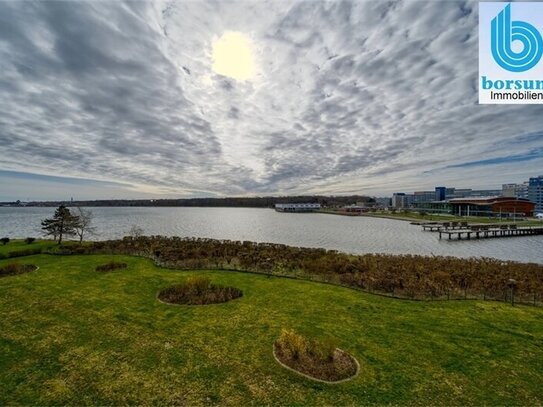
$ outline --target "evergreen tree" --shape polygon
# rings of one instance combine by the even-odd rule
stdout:
[[[46,235],[53,236],[56,241],[58,236],[58,244],[61,244],[64,236],[72,236],[76,234],[76,229],[79,223],[79,217],[72,214],[69,209],[62,205],[60,205],[56,210],[53,217],[42,221],[42,229]]]

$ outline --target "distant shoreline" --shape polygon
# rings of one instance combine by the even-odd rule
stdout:
[[[381,214],[367,213],[357,213],[343,212],[330,210],[322,210],[315,212],[318,213],[343,216],[360,217],[365,217],[382,218],[403,221],[407,221],[412,222],[417,220],[413,218],[411,218],[392,215]]]
[[[315,196],[302,195],[297,196],[276,196],[252,197],[197,198],[163,199],[131,199],[73,200],[14,202],[0,202],[0,207],[4,206],[13,207],[57,207],[60,205],[64,205],[68,207],[76,206],[87,207],[230,207],[253,208],[274,208],[275,204],[282,203],[318,203],[322,206],[329,207],[350,205],[360,202],[374,202],[373,198],[361,195],[335,196],[313,195]]]

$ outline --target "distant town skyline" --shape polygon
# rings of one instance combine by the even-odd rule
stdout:
[[[503,183],[520,183],[543,173],[543,106],[485,106],[477,104],[478,36],[478,1],[315,2],[89,2],[0,2],[0,201],[26,200],[115,199],[291,195],[301,194],[391,196],[393,192],[424,191],[440,185],[477,189],[499,189]]]

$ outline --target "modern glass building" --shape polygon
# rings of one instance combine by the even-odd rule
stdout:
[[[421,203],[416,205],[415,210],[420,211],[437,214],[452,214],[452,206],[446,201],[443,200],[439,201],[427,202]]]
[[[495,217],[532,217],[534,213],[534,203],[526,199],[513,197],[495,197],[479,198],[475,197],[473,198],[460,198],[449,200],[452,210],[452,214],[460,216],[472,216]]]
[[[534,203],[535,203],[535,213],[543,212],[543,176],[533,177],[529,179],[528,188],[528,199]]]
[[[435,201],[444,201],[446,198],[446,192],[447,188],[445,187],[435,187]]]

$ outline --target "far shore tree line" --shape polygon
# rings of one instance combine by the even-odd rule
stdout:
[[[83,207],[195,207],[240,207],[271,208],[278,203],[319,203],[323,206],[330,207],[340,207],[353,204],[360,202],[374,202],[373,198],[362,195],[336,196],[308,195],[301,195],[299,196],[239,197],[211,198],[158,199],[132,200],[100,200],[65,202],[56,201],[36,202],[29,202],[24,204],[28,206],[51,207],[57,207],[61,205]],[[20,202],[11,202],[7,204],[20,205]]]

